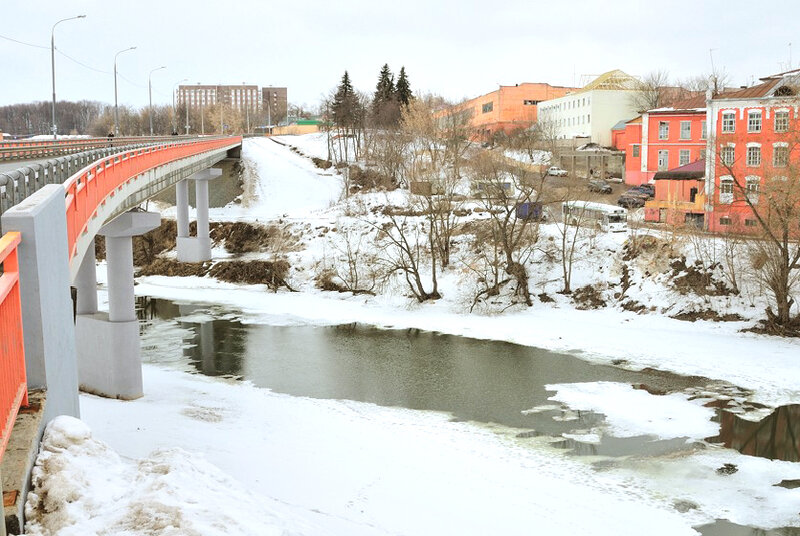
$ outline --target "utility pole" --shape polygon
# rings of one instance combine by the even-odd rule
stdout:
[[[166,66],[161,66],[161,67],[151,70],[148,77],[149,104],[149,112],[150,134],[151,138],[154,134],[153,121],[152,91],[151,78],[153,72],[166,68]]]
[[[85,18],[87,15],[80,15],[74,17],[63,19],[56,22],[53,26],[51,32],[51,64],[52,86],[52,120],[51,127],[53,135],[53,139],[56,140],[57,138],[56,111],[55,113],[56,101],[55,76],[55,67],[54,52],[55,48],[54,41],[54,32],[57,25],[62,22],[70,20]]]
[[[128,51],[134,50],[137,48],[134,46],[120,51],[115,54],[114,61],[114,99],[115,103],[114,110],[114,117],[115,121],[114,128],[114,135],[117,136],[119,135],[118,103],[117,78],[117,57],[121,54]]]

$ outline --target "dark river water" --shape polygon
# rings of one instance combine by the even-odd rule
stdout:
[[[166,300],[139,298],[139,317],[147,323],[178,322],[190,335],[183,342],[183,359],[200,373],[211,376],[234,376],[280,393],[326,399],[344,399],[419,410],[448,412],[454,419],[500,425],[518,430],[517,437],[552,436],[556,445],[578,455],[623,456],[629,455],[650,456],[695,448],[683,439],[655,440],[651,437],[624,438],[602,437],[599,444],[580,443],[560,437],[565,433],[580,433],[602,424],[605,416],[597,413],[569,410],[547,399],[555,394],[544,387],[549,384],[605,381],[627,383],[655,394],[693,390],[706,387],[710,380],[645,369],[639,372],[589,363],[574,356],[502,342],[479,340],[416,330],[384,330],[356,324],[327,327],[301,326],[283,327],[243,323],[231,318],[231,312],[212,305],[174,303]],[[748,454],[795,461],[799,443],[785,431],[794,429],[794,421],[800,420],[799,406],[785,406],[766,419],[777,419],[777,424],[751,423],[719,409],[720,436],[709,439]],[[729,535],[800,536],[798,528],[765,532],[721,521],[698,529],[706,536]],[[143,348],[143,360],[175,362],[175,356],[164,356],[156,348]]]

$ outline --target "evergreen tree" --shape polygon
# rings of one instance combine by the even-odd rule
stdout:
[[[357,98],[352,86],[348,72],[346,70],[339,85],[337,88],[332,105],[332,112],[334,123],[340,127],[352,127],[356,117],[356,111],[358,103]]]
[[[409,102],[413,99],[413,95],[410,86],[404,67],[401,67],[396,85],[396,92],[397,100],[404,106],[408,106]]]
[[[383,108],[385,104],[392,102],[395,98],[395,91],[394,78],[389,68],[388,64],[384,64],[380,72],[373,99],[373,111],[378,112]]]

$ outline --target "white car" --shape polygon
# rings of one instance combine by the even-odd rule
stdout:
[[[565,176],[569,173],[566,170],[562,169],[557,166],[551,166],[547,171],[547,175],[552,176]]]

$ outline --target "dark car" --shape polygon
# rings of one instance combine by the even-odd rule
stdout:
[[[654,185],[650,184],[642,184],[631,189],[629,192],[640,192],[646,195],[651,198],[655,196],[655,190]]]
[[[594,192],[605,194],[611,194],[612,190],[611,186],[604,181],[600,180],[590,180],[588,183],[588,187],[589,191]]]
[[[642,192],[629,190],[619,197],[617,204],[625,208],[639,208],[644,206],[648,196]]]

